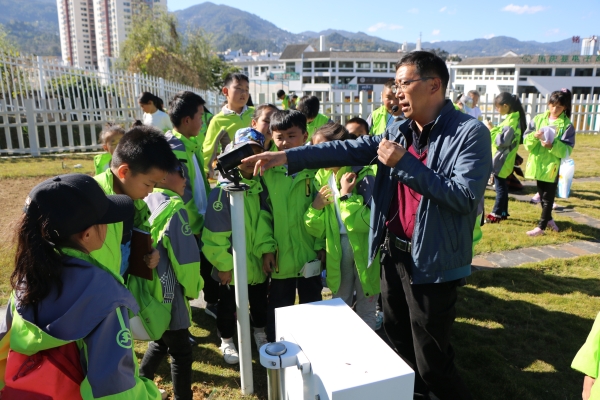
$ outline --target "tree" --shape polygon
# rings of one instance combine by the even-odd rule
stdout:
[[[131,32],[120,50],[120,57],[117,63],[117,67],[135,73],[141,73],[161,77],[168,80],[204,89],[220,89],[220,85],[224,71],[228,71],[232,68],[215,54],[210,43],[210,37],[202,30],[197,28],[193,29],[189,27],[180,33],[177,19],[174,14],[169,14],[162,11],[156,12],[144,7],[133,18]]]
[[[1,23],[0,26],[0,53],[4,54],[17,55],[18,55],[18,51],[16,47],[13,42],[9,38],[5,28]]]

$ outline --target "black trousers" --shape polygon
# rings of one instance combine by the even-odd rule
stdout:
[[[538,227],[543,230],[545,230],[549,221],[552,220],[552,211],[557,189],[558,183],[558,177],[554,182],[549,182],[537,181],[538,192],[540,196],[540,200],[542,208],[541,218],[538,223]]]
[[[217,303],[219,299],[219,282],[215,281],[211,276],[213,268],[212,264],[207,260],[202,252],[200,254],[201,259],[200,266],[200,272],[202,279],[203,277],[204,285],[203,289],[204,295],[204,300],[208,303]]]
[[[187,329],[182,329],[173,331],[167,330],[159,340],[150,342],[142,360],[139,370],[140,376],[153,380],[157,369],[164,358],[168,353],[171,357],[171,371],[174,395],[176,400],[192,400],[192,363],[193,359],[192,352],[192,346],[189,340],[189,333]]]
[[[320,275],[308,278],[270,279],[268,302],[267,327],[266,332],[268,341],[273,342],[276,340],[275,335],[275,308],[284,307],[294,305],[297,288],[299,299],[299,303],[303,304],[322,300],[321,292],[323,288]]]
[[[454,352],[450,342],[451,330],[456,314],[455,309],[458,281],[430,284],[411,284],[409,272],[412,261],[410,254],[394,248],[382,260],[381,294],[383,305],[385,331],[401,357],[415,372],[415,399],[430,399],[429,393],[433,392],[440,400],[449,400],[472,399],[470,392],[460,377],[454,363]]]
[[[495,203],[493,208],[492,213],[498,216],[508,216],[508,207],[509,199],[507,179],[505,178],[501,178],[494,174],[494,180],[496,192],[496,196]]]
[[[236,318],[235,287],[231,284],[229,288],[225,285],[219,285],[219,296],[217,320],[217,327],[222,337],[227,339],[232,338],[236,330]],[[250,314],[253,326],[259,328],[265,327],[267,322],[267,306],[268,280],[262,283],[255,285],[248,285],[248,299],[250,307]]]

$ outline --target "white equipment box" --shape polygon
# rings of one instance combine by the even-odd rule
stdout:
[[[292,366],[284,361],[285,354],[280,356],[280,364],[283,368],[280,379],[285,400],[362,400],[367,399],[388,400],[409,400],[413,398],[414,372],[401,358],[340,299],[324,301],[276,309],[276,337],[278,341],[288,342],[289,354],[298,353]],[[274,357],[265,353],[267,346],[261,347],[261,363],[267,366],[265,357]],[[294,351],[294,344],[299,346]]]

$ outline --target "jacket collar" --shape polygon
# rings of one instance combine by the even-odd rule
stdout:
[[[449,117],[450,113],[457,112],[453,104],[450,100],[446,99],[445,104],[439,114],[434,121],[433,126],[430,131],[430,136],[433,131],[436,125],[440,122],[442,122]],[[398,129],[404,138],[406,142],[412,142],[412,131],[410,125],[413,120],[411,119],[406,119],[400,124]]]

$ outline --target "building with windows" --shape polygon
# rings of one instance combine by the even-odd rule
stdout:
[[[496,95],[501,92],[507,92],[519,95],[533,93],[548,94],[558,89],[569,88],[574,94],[583,95],[600,95],[600,55],[529,55],[517,56],[509,55],[500,57],[480,57],[468,58],[460,62],[449,65],[450,75],[450,88],[458,92],[464,92],[475,90],[482,94]]]
[[[599,41],[597,36],[590,36],[592,37],[582,39],[581,41],[582,45],[581,51],[581,55],[600,55],[599,48]]]
[[[97,68],[99,60],[119,57],[119,46],[126,38],[131,27],[132,17],[136,10],[145,5],[155,10],[167,10],[167,0],[57,0],[62,57],[65,64],[83,67]]]

